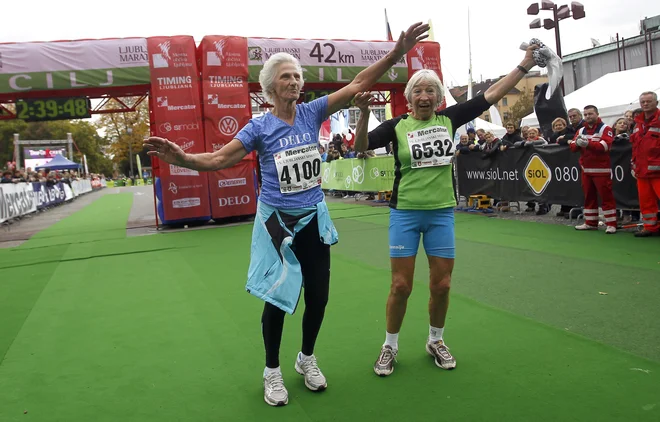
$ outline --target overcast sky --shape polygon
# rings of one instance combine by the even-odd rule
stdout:
[[[321,2],[294,0],[283,2],[260,0],[171,1],[121,0],[102,2],[76,0],[58,1],[33,0],[28,3],[4,0],[0,10],[3,17],[0,42],[44,41],[101,38],[141,37],[171,35],[192,35],[198,43],[204,35],[227,35],[265,37],[379,40],[385,39],[384,8],[387,8],[391,29],[395,35],[415,21],[432,21],[436,39],[440,44],[445,83],[452,85],[468,83],[468,6],[470,10],[473,72],[476,80],[491,78],[507,73],[519,63],[524,53],[518,49],[521,42],[536,36],[555,49],[554,32],[543,29],[529,30],[529,23],[534,17],[526,15],[526,10],[533,0],[514,0],[418,1],[384,0],[380,1],[340,0]],[[617,34],[627,38],[639,34],[639,20],[660,14],[660,2],[653,0],[583,0],[587,17],[581,20],[568,19],[560,22],[563,55],[591,48],[591,37],[604,44]],[[553,17],[551,12],[543,11],[539,14],[540,19]]]

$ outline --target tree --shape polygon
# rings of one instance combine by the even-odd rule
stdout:
[[[510,119],[518,128],[523,118],[533,112],[533,93],[526,88],[522,89],[519,97],[515,104],[511,107],[509,111],[510,115]]]
[[[98,129],[104,132],[109,145],[108,152],[114,162],[124,174],[128,174],[130,166],[129,156],[132,149],[134,164],[134,171],[136,171],[135,156],[139,154],[143,166],[151,166],[150,160],[146,154],[142,154],[143,150],[143,139],[149,135],[149,130],[150,124],[148,103],[145,101],[138,105],[135,112],[103,114],[96,125]],[[122,106],[112,99],[103,109],[118,108]],[[133,97],[122,100],[130,105],[134,104],[139,97]]]

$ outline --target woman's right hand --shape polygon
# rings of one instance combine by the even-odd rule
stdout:
[[[146,153],[150,156],[156,156],[160,159],[170,164],[181,165],[185,162],[186,153],[177,145],[167,139],[159,137],[150,137],[144,141],[144,146],[150,150]]]
[[[361,113],[369,113],[369,108],[372,103],[374,99],[370,92],[362,92],[357,94],[354,98],[355,102],[355,106],[358,107]]]
[[[406,33],[402,31],[397,41],[393,50],[392,50],[398,61],[398,58],[402,57],[415,46],[418,42],[428,38],[429,34],[430,25],[417,22],[409,27]]]

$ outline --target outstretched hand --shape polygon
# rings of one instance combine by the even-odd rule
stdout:
[[[397,57],[401,57],[413,48],[418,42],[428,38],[428,33],[430,26],[421,22],[417,22],[409,27],[407,31],[401,33],[393,50]]]
[[[186,153],[176,144],[164,138],[156,137],[150,137],[144,141],[144,146],[150,150],[146,153],[150,156],[155,156],[164,161],[171,164],[181,165],[185,160]]]
[[[526,49],[525,57],[524,57],[522,66],[529,70],[535,66],[536,66],[536,62],[534,58],[534,51],[540,48],[539,46],[535,44],[530,44]]]
[[[355,102],[355,106],[356,106],[360,109],[361,113],[368,113],[370,105],[373,103],[374,99],[370,92],[359,92],[354,98]]]

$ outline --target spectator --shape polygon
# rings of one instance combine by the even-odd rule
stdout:
[[[570,128],[576,133],[584,126],[584,121],[582,118],[582,113],[577,108],[573,108],[568,111],[568,116],[570,124]]]
[[[455,155],[466,154],[470,152],[469,136],[466,134],[460,136],[460,141],[459,145],[457,145],[455,153]]]
[[[585,223],[575,227],[576,230],[597,230],[599,217],[598,205],[598,197],[601,197],[601,206],[607,227],[605,233],[610,234],[616,233],[617,224],[616,205],[613,194],[612,185],[610,151],[613,140],[613,133],[611,128],[603,123],[599,116],[597,107],[589,105],[584,108],[585,123],[577,134],[575,139],[570,142],[569,146],[573,152],[581,152],[580,163],[582,170],[582,184],[585,198],[584,205],[584,213]]]
[[[319,148],[319,154],[320,152],[322,162],[325,162],[327,159],[327,154],[325,150],[324,146],[320,145]]]
[[[566,121],[562,118],[556,118],[552,123],[553,134],[550,137],[549,144],[568,145],[568,142],[573,139],[575,133],[571,127],[567,126]]]
[[[0,179],[0,183],[13,183],[12,171],[6,170],[2,173],[2,178]]]
[[[489,131],[484,134],[485,142],[482,147],[483,154],[483,158],[488,158],[492,157],[500,150],[500,146],[502,146],[502,141],[498,138],[496,138],[493,132]]]
[[[635,117],[635,128],[632,138],[633,147],[632,160],[632,173],[637,182],[643,229],[634,235],[638,237],[660,236],[660,226],[658,222],[658,201],[660,197],[660,111],[658,107],[658,98],[655,92],[650,91],[640,94],[639,101],[643,112]]]
[[[523,141],[522,137],[517,133],[515,126],[513,123],[510,122],[506,124],[506,134],[503,136],[502,141],[503,150],[509,147],[513,147],[517,143]]]
[[[521,129],[521,136],[522,140],[526,140],[528,136],[529,126],[523,126]]]
[[[614,144],[626,144],[630,142],[630,138],[628,130],[629,126],[627,121],[625,117],[616,120],[614,127]]]
[[[537,128],[529,128],[527,132],[527,137],[525,141],[519,142],[514,145],[517,147],[526,147],[533,146],[546,145],[547,141],[544,138],[540,137],[539,132]]]
[[[470,145],[471,144],[475,144],[477,143],[476,134],[475,130],[472,128],[468,128],[467,131],[467,133]]]

